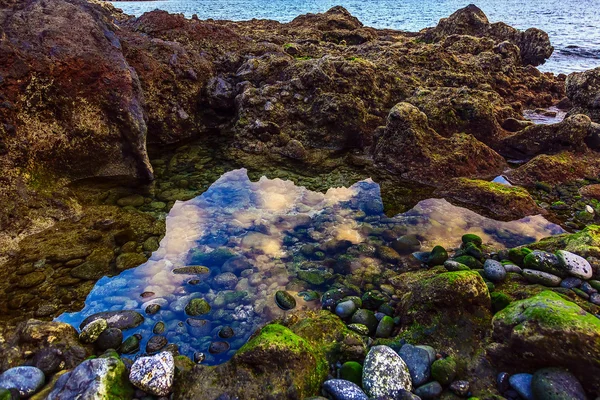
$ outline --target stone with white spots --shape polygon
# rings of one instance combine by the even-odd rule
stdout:
[[[131,368],[129,376],[130,382],[139,389],[156,396],[167,396],[171,391],[174,379],[174,372],[175,368],[173,355],[169,352],[162,352],[155,355],[136,359]]]
[[[559,250],[555,253],[560,263],[561,267],[567,271],[571,275],[583,279],[591,279],[593,271],[591,266],[589,262],[582,257],[570,252],[563,250]]]
[[[402,390],[412,391],[412,383],[410,373],[407,365],[402,359],[394,350],[387,346],[382,345],[372,347],[365,360],[363,367],[363,388],[370,397],[388,396],[393,397]]]

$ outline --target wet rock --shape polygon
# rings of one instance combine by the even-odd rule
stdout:
[[[92,321],[85,325],[81,331],[79,338],[82,343],[92,343],[96,341],[100,336],[108,327],[108,322],[104,319],[100,318]]]
[[[484,273],[487,279],[493,282],[501,282],[506,279],[506,275],[507,273],[504,267],[500,262],[491,259],[487,259],[484,264]]]
[[[365,360],[363,367],[363,387],[368,395],[372,397],[381,396],[392,396],[400,390],[412,390],[412,384],[409,370],[407,366],[400,356],[390,348],[386,346],[373,346],[369,352]]]
[[[449,387],[450,391],[461,397],[467,397],[469,393],[470,385],[468,381],[465,381],[461,380],[459,381],[455,381],[451,383]]]
[[[126,339],[125,340],[120,347],[120,352],[124,354],[131,354],[136,352],[139,351],[140,345],[140,340],[136,335],[132,335]]]
[[[128,206],[135,207],[139,207],[143,205],[144,203],[144,197],[141,195],[137,194],[133,194],[128,196],[123,197],[118,200],[117,199],[117,204],[122,207],[126,207]]]
[[[151,356],[137,358],[131,368],[129,375],[129,379],[134,386],[150,394],[157,396],[166,396],[171,392],[174,379],[175,365],[173,355],[169,352],[164,352]]]
[[[173,269],[172,273],[176,274],[197,275],[202,275],[207,274],[211,271],[206,267],[202,266],[187,266],[185,267],[181,267]]]
[[[347,362],[343,363],[339,371],[339,376],[341,379],[349,381],[358,385],[362,385],[362,375],[363,369],[361,364],[355,361],[349,361]]]
[[[97,280],[110,272],[110,262],[113,260],[114,256],[112,249],[104,248],[94,250],[87,258],[85,262],[70,270],[70,275],[74,278],[86,280]]]
[[[353,315],[351,319],[351,324],[358,324],[363,325],[367,327],[370,333],[374,333],[376,330],[379,322],[372,311],[365,309],[358,309]]]
[[[144,317],[136,311],[128,310],[124,310],[120,311],[107,311],[94,314],[88,317],[79,325],[81,329],[93,321],[100,319],[105,319],[109,327],[124,330],[130,329],[138,326],[144,322]]]
[[[337,315],[343,319],[351,317],[357,309],[357,306],[352,300],[349,300],[338,303],[335,309],[336,316]]]
[[[380,320],[378,325],[377,326],[375,334],[375,337],[382,338],[386,338],[390,337],[393,331],[394,327],[394,321],[392,317],[386,315]]]
[[[561,264],[557,256],[549,252],[534,250],[534,251],[526,255],[523,261],[525,268],[545,272],[563,278],[567,276],[565,268],[561,266]]]
[[[161,308],[162,307],[158,304],[154,303],[155,304],[151,304],[146,307],[145,312],[148,315],[153,315],[159,312]]]
[[[567,96],[572,102],[574,107],[569,114],[579,113],[583,113],[587,115],[596,122],[600,121],[600,98],[597,93],[600,93],[600,68],[596,68],[585,71],[569,74],[565,83]]]
[[[509,379],[510,386],[525,400],[535,400],[533,395],[532,388],[532,375],[525,373],[521,373],[512,375]]]
[[[186,322],[188,326],[188,330],[191,335],[199,337],[209,335],[212,329],[212,323],[208,320],[193,318],[187,318]]]
[[[230,272],[227,272],[217,275],[213,278],[213,286],[217,289],[234,289],[237,284],[238,280],[235,274]]]
[[[275,295],[275,299],[276,303],[281,309],[286,310],[290,310],[296,307],[296,301],[292,295],[286,291],[277,291]]]
[[[45,384],[45,375],[40,369],[30,366],[23,366],[9,369],[0,375],[0,388],[9,389],[16,389],[21,397],[25,398],[29,397],[40,389]]]
[[[227,339],[233,337],[234,335],[235,334],[233,329],[229,326],[223,326],[219,331],[218,336],[221,338]]]
[[[406,255],[415,252],[419,251],[421,247],[421,243],[415,235],[405,235],[400,237],[396,240],[392,242],[391,247],[397,252],[402,255]]]
[[[467,266],[459,262],[452,260],[448,260],[444,262],[444,267],[449,271],[462,271],[469,270],[471,269]]]
[[[443,389],[439,382],[434,381],[426,384],[419,387],[415,390],[415,394],[422,399],[434,399],[438,398],[441,394]]]
[[[168,340],[163,336],[155,335],[157,336],[152,336],[148,341],[146,347],[146,352],[152,354],[152,353],[156,353],[163,349],[168,343]]]
[[[590,279],[593,272],[590,263],[582,257],[567,251],[563,250],[558,250],[556,254],[558,261],[561,267],[571,275],[583,279]]]
[[[117,328],[108,328],[103,331],[95,342],[96,347],[100,350],[103,351],[110,349],[117,349],[121,346],[123,338],[123,334],[121,330]]]
[[[373,151],[373,156],[376,162],[385,164],[387,169],[393,171],[403,177],[426,183],[439,184],[441,180],[462,176],[488,176],[501,173],[504,168],[505,162],[503,158],[472,136],[468,135],[456,134],[447,139],[439,135],[429,126],[427,116],[414,106],[407,103],[398,103],[389,113],[385,129],[379,137]],[[461,159],[465,162],[455,163],[455,159]]]
[[[210,346],[209,347],[209,352],[212,354],[219,354],[227,351],[231,348],[230,347],[229,343],[222,341],[219,341],[215,342],[211,342]]]
[[[413,385],[417,387],[422,385],[428,381],[431,373],[430,366],[431,365],[429,352],[425,349],[414,346],[410,344],[403,345],[398,353],[408,367]]]
[[[564,369],[556,368],[545,368],[534,372],[531,384],[533,396],[536,400],[566,400],[570,399],[577,400],[586,400],[587,397],[580,383],[574,375]]]
[[[138,253],[123,253],[118,256],[116,260],[116,266],[119,271],[121,271],[129,269],[134,268],[146,262],[147,261],[146,257],[142,254]]]
[[[522,274],[528,282],[533,283],[541,284],[545,286],[554,287],[559,286],[561,282],[561,278],[552,274],[536,270],[524,269]]]
[[[436,360],[431,366],[431,375],[433,379],[440,383],[444,385],[448,385],[453,381],[456,376],[457,370],[457,365],[455,360],[451,357],[447,357],[445,358]]]
[[[534,123],[530,121],[519,120],[514,118],[507,118],[502,124],[502,128],[510,132],[518,132],[529,126],[535,125],[534,124]]]
[[[331,379],[324,382],[322,390],[324,395],[334,400],[368,400],[368,396],[364,393],[360,387],[354,383],[347,380],[341,379]]]
[[[368,336],[369,334],[369,328],[366,326],[362,324],[357,323],[353,323],[348,325],[348,328],[353,331],[359,334],[364,336]]]
[[[101,398],[102,396],[120,398],[127,398],[133,396],[133,389],[127,379],[127,375],[126,368],[122,361],[117,358],[111,357],[105,357],[86,360],[71,371],[64,374],[57,380],[54,387],[47,398],[49,400],[56,400],[82,398]]]
[[[46,280],[46,276],[43,272],[37,271],[38,272],[33,272],[25,275],[21,277],[17,283],[17,286],[21,288],[29,288],[37,286],[44,282]]]
[[[36,352],[31,362],[31,365],[39,369],[46,375],[51,375],[58,371],[61,367],[61,364],[64,365],[64,356],[62,351],[56,348],[52,347],[43,348]]]
[[[191,300],[185,308],[186,314],[192,316],[197,316],[202,315],[208,313],[211,309],[210,305],[205,301],[207,300],[201,299],[196,298]]]
[[[162,334],[166,330],[166,326],[164,322],[160,321],[158,321],[154,326],[152,332],[153,330],[153,333],[158,335]]]
[[[514,368],[518,370],[542,368],[548,365],[554,365],[569,369],[589,392],[597,392],[600,388],[600,378],[591,372],[595,369],[597,364],[590,358],[590,354],[598,354],[600,347],[600,322],[596,317],[584,311],[578,306],[551,291],[545,291],[527,299],[513,302],[507,307],[495,315],[493,321],[493,343],[488,348],[488,353],[493,361],[501,368]],[[564,343],[577,343],[577,346],[564,347]],[[534,358],[527,357],[526,354],[536,354]]]

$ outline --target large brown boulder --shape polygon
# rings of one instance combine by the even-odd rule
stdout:
[[[550,184],[556,184],[572,182],[578,179],[597,176],[600,174],[600,160],[595,152],[589,151],[585,153],[565,152],[550,155],[542,154],[535,157],[523,165],[511,170],[506,173],[507,178],[512,182],[516,184],[529,187],[533,187],[538,182],[544,182]]]
[[[30,171],[54,173],[74,179],[96,176],[124,176],[148,179],[153,175],[146,152],[146,127],[141,89],[137,73],[130,66],[121,52],[121,45],[110,13],[98,5],[81,0],[61,0],[53,1],[37,0],[19,3],[0,9],[0,72],[4,107],[0,108],[0,136],[6,156],[3,168],[18,167]]]
[[[600,122],[600,68],[596,68],[587,71],[572,73],[567,77],[566,84],[566,93],[573,104],[573,108],[569,112],[569,116],[578,113],[583,113],[589,116],[594,122]]]
[[[416,180],[427,183],[442,184],[444,180],[452,178],[465,176],[474,177],[486,177],[498,174],[506,168],[506,164],[503,158],[494,151],[470,135],[462,134],[456,134],[448,138],[442,137],[429,126],[427,116],[414,106],[408,103],[398,103],[389,113],[386,126],[381,132],[374,147],[373,156],[375,162],[404,178]]]
[[[522,64],[536,66],[544,63],[551,55],[554,50],[546,33],[536,28],[530,28],[523,32],[509,26],[502,22],[490,24],[484,12],[476,6],[472,4],[457,11],[447,18],[441,19],[436,27],[426,29],[421,32],[424,39],[428,41],[439,41],[443,38],[450,35],[467,35],[479,37],[489,37],[498,43],[508,41],[519,47]]]

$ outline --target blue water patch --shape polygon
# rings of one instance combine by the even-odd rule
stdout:
[[[418,235],[425,250],[439,244],[451,249],[459,245],[461,236],[466,232],[478,233],[489,246],[500,248],[529,243],[552,234],[563,233],[562,229],[537,215],[517,221],[502,222],[483,217],[469,210],[454,206],[442,199],[423,200],[408,212],[389,218],[384,214],[379,185],[369,179],[357,183],[348,188],[331,188],[325,193],[314,192],[286,180],[262,178],[252,183],[243,168],[225,174],[200,196],[185,202],[176,202],[166,219],[166,234],[157,250],[146,263],[115,276],[100,279],[87,297],[83,311],[61,315],[57,320],[69,323],[79,329],[84,319],[101,312],[130,310],[142,315],[144,321],[124,331],[125,338],[135,334],[141,337],[140,350],[126,356],[132,357],[146,350],[147,342],[177,345],[180,353],[193,358],[195,353],[204,353],[204,364],[215,365],[230,359],[257,328],[268,321],[285,316],[286,312],[275,303],[277,291],[287,291],[295,300],[295,310],[320,308],[319,297],[313,293],[326,291],[333,283],[343,284],[347,275],[360,276],[366,271],[407,268],[410,264],[409,255],[402,261],[379,258],[377,249],[391,239],[383,232]],[[188,305],[198,301],[198,313],[193,313]]]

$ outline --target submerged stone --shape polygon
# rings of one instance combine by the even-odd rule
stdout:
[[[276,304],[282,309],[285,310],[290,310],[296,307],[296,301],[293,296],[286,291],[281,291],[281,290],[276,292],[275,297]]]
[[[121,311],[107,311],[94,314],[84,319],[80,326],[81,329],[91,322],[100,319],[105,319],[109,327],[124,330],[136,327],[143,323],[144,318],[139,312],[128,310]]]
[[[205,301],[207,300],[195,298],[190,301],[185,308],[186,314],[192,316],[197,316],[202,315],[208,313],[211,309],[210,305]]]

